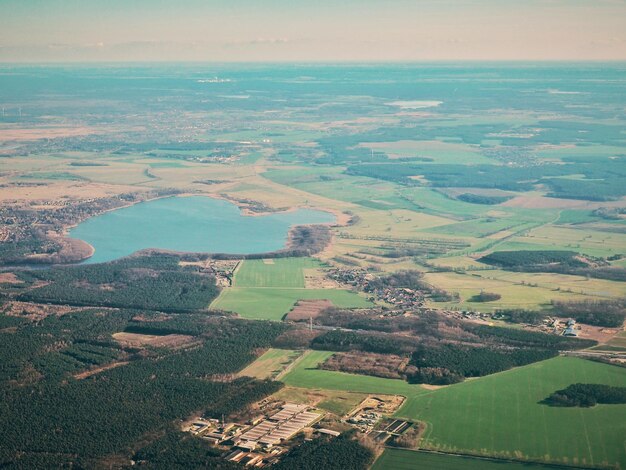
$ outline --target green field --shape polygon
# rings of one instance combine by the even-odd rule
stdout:
[[[245,318],[256,319],[262,319],[280,321],[283,317],[295,304],[299,300],[312,300],[329,299],[336,307],[347,308],[362,308],[370,306],[370,302],[356,293],[347,290],[333,289],[271,288],[244,288],[234,287],[224,289],[218,298],[211,304],[211,308],[221,310],[236,312]]]
[[[363,375],[359,375],[316,369],[317,365],[331,356],[334,352],[322,351],[308,351],[281,380],[289,386],[314,389],[344,390],[354,392],[394,395],[415,396],[429,392],[419,385],[412,385],[402,380],[388,379]]]
[[[331,301],[336,307],[349,308],[367,307],[372,304],[357,293],[341,289],[305,289],[304,270],[322,268],[323,264],[319,260],[312,258],[280,258],[268,260],[247,260],[242,263],[235,273],[233,287],[224,289],[219,297],[211,304],[211,308],[235,312],[246,318],[257,319],[265,319],[279,321],[288,313],[298,300],[317,300],[326,299]]]
[[[321,264],[318,260],[311,258],[276,258],[278,259],[258,260],[244,260],[236,273],[234,281],[234,287],[284,287],[305,288],[304,274],[303,269],[319,268]]]
[[[535,464],[501,461],[489,460],[478,458],[466,457],[398,449],[388,448],[383,453],[377,460],[371,470],[492,470],[534,470],[563,469],[563,467],[548,465]]]
[[[626,386],[626,369],[574,358],[557,358],[466,382],[409,398],[396,415],[426,422],[427,428],[421,445],[426,448],[455,452],[464,452],[504,457],[538,459],[559,463],[586,465],[619,465],[626,468],[626,405],[598,405],[592,408],[554,408],[537,403],[554,391],[576,382],[593,383]]]
[[[276,378],[288,365],[301,355],[301,351],[278,349],[271,348],[241,371],[237,375],[242,376],[254,377],[260,379]]]
[[[421,446],[428,449],[515,459],[540,460],[557,464],[608,466],[626,466],[626,405],[599,405],[589,409],[548,407],[537,403],[554,391],[576,382],[597,383],[626,386],[626,369],[570,357],[561,357],[435,390],[429,390],[402,381],[316,369],[317,365],[333,353],[325,351],[308,351],[281,380],[289,386],[313,389],[344,390],[365,393],[394,394],[406,396],[407,400],[396,414],[399,417],[426,422],[427,426]],[[414,467],[380,467],[378,463],[376,468],[418,468]]]

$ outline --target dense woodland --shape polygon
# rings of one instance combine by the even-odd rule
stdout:
[[[286,455],[280,462],[271,468],[278,470],[353,470],[361,470],[368,467],[373,461],[374,457],[373,452],[356,441],[350,433],[344,433],[336,438],[330,437],[319,437],[310,441],[306,441]]]
[[[494,196],[484,195],[469,193],[464,193],[457,196],[457,199],[466,202],[475,204],[490,205],[494,205],[502,203],[512,198],[512,196]]]
[[[179,258],[171,255],[145,256],[127,258],[109,263],[51,268],[47,270],[23,271],[18,274],[22,279],[31,283],[39,281],[47,284],[28,290],[19,296],[19,300],[66,305],[129,308],[181,312],[206,309],[211,301],[220,293],[213,278],[198,272],[197,267],[181,267],[178,263]]]
[[[512,271],[531,272],[548,272],[592,277],[594,278],[621,281],[626,281],[626,269],[609,265],[605,260],[583,258],[578,252],[563,250],[520,250],[516,251],[504,251],[494,252],[482,257],[478,261]]]
[[[447,384],[459,382],[465,378],[482,376],[554,357],[562,350],[581,349],[595,345],[595,341],[551,335],[539,332],[467,323],[440,316],[434,313],[411,317],[382,317],[365,313],[336,309],[329,309],[315,319],[319,323],[343,328],[316,335],[311,342],[311,348],[351,353],[356,351],[364,357],[351,362],[342,355],[322,365],[321,368],[351,372],[357,372],[384,377],[400,377],[415,383]],[[407,367],[399,367],[396,358],[411,357]],[[386,361],[381,355],[387,355]]]
[[[350,175],[363,176],[390,181],[409,186],[421,185],[410,176],[423,175],[433,187],[493,188],[516,191],[530,191],[538,184],[547,184],[550,190],[548,195],[552,197],[600,201],[614,200],[626,195],[626,190],[623,181],[626,176],[626,169],[623,156],[618,158],[590,158],[570,159],[564,164],[547,164],[532,166],[517,166],[482,164],[478,165],[448,164],[439,164],[435,165],[403,161],[395,162],[384,161],[361,163],[348,166],[346,173]],[[585,179],[569,179],[562,176],[583,174]]]
[[[3,374],[0,390],[0,466],[20,459],[29,463],[36,455],[50,466],[59,461],[59,455],[74,455],[71,460],[98,459],[112,453],[123,453],[147,433],[163,429],[174,420],[203,410],[210,416],[230,415],[276,391],[282,384],[244,378],[223,380],[255,358],[255,349],[268,347],[287,328],[280,323],[239,321],[220,318],[197,317],[198,326],[190,327],[191,316],[173,316],[169,319],[154,315],[155,324],[157,319],[168,328],[195,334],[199,343],[195,348],[175,351],[160,349],[125,350],[111,340],[111,334],[140,323],[139,318],[149,318],[154,314],[126,311],[103,310],[81,312],[20,325],[15,332],[0,332],[1,356],[12,360],[2,362]],[[77,369],[55,359],[61,355],[81,358],[83,371],[94,366],[93,357],[109,354],[109,361],[116,361],[116,355],[125,355],[129,363],[120,367],[104,371],[82,380],[71,378]],[[58,370],[50,371],[50,363],[59,363]]]
[[[555,392],[541,402],[550,406],[569,407],[591,407],[597,404],[626,404],[626,387],[611,386],[600,384],[592,384],[576,383]]]
[[[471,347],[454,344],[426,345],[419,344],[412,355],[410,364],[416,368],[407,376],[410,382],[442,385],[458,382],[468,377],[478,377],[543,360],[556,356],[559,352],[553,349],[549,350],[533,348],[515,348]]]
[[[242,469],[238,464],[228,462],[221,457],[221,451],[208,445],[201,439],[174,429],[168,429],[165,435],[139,450],[132,457],[137,463],[137,467],[141,468],[159,470],[168,470],[196,468],[230,470]]]
[[[517,251],[500,251],[491,253],[480,258],[478,261],[507,269],[522,268],[544,265],[556,264],[565,265],[572,267],[586,267],[588,264],[579,259],[579,255],[576,251],[556,250],[519,250]]]
[[[626,302],[623,300],[606,300],[602,301],[594,300],[585,300],[587,301],[565,302],[553,302],[553,308],[556,315],[562,317],[567,317],[572,318],[579,322],[591,325],[607,327],[621,327],[626,317]]]

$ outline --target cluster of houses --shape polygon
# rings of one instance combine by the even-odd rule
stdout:
[[[371,295],[370,300],[382,301],[390,305],[395,309],[402,310],[409,310],[424,307],[424,292],[419,290],[399,287],[390,287],[372,288],[371,281],[375,279],[375,275],[362,268],[351,268],[345,269],[333,268],[328,270],[327,276],[341,284],[349,286],[368,293]]]

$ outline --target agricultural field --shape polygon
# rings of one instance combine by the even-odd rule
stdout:
[[[569,467],[529,463],[500,461],[462,456],[423,452],[399,449],[387,448],[377,460],[371,470],[420,470],[424,469],[433,470],[559,470],[563,470]]]
[[[303,353],[301,351],[277,349],[271,348],[253,362],[238,373],[239,376],[253,377],[259,379],[275,379],[291,364]]]
[[[545,226],[533,230],[525,235],[512,238],[509,244],[505,243],[497,248],[501,250],[521,249],[519,248],[511,248],[519,244],[529,245],[543,249],[568,249],[592,256],[609,256],[619,253],[623,253],[626,245],[626,234],[588,229],[583,226]]]
[[[211,305],[212,309],[222,310],[235,312],[245,318],[256,319],[265,319],[279,321],[292,309],[298,300],[327,300],[337,307],[350,308],[367,307],[371,305],[362,294],[343,289],[305,288],[305,273],[314,270],[318,271],[323,269],[324,265],[320,261],[310,258],[279,258],[264,260],[244,260],[235,272],[233,287],[225,288],[220,295]]]
[[[626,352],[626,331],[622,330],[616,335],[604,344],[593,348],[595,350],[599,350],[613,352]]]
[[[210,309],[230,311],[235,312],[245,318],[271,320],[280,321],[299,300],[330,300],[334,306],[346,308],[364,308],[370,306],[370,302],[361,295],[351,291],[339,289],[311,289],[289,288],[244,288],[234,287],[225,289],[221,292],[220,296],[211,303]]]
[[[310,258],[278,258],[276,259],[252,260],[245,260],[237,270],[233,285],[240,288],[249,287],[263,287],[274,288],[278,287],[289,288],[305,288],[304,269],[310,269],[321,268],[322,266],[318,260]]]
[[[416,396],[427,392],[427,390],[419,385],[412,385],[402,380],[396,379],[388,379],[370,376],[350,374],[340,372],[316,369],[317,365],[329,358],[334,352],[322,351],[308,351],[281,380],[287,385],[295,387],[326,390],[340,390],[363,393],[410,396]]]
[[[573,383],[579,382],[626,386],[626,376],[622,368],[570,357],[561,357],[447,387],[424,394],[409,397],[396,416],[423,421],[427,426],[421,445],[427,449],[522,459],[539,460],[565,464],[583,465],[626,465],[624,438],[626,434],[626,405],[598,405],[592,408],[556,408],[538,403],[551,393]]]
[[[4,67],[0,72],[0,96],[7,105],[0,120],[0,311],[0,377],[0,467],[37,468],[38,459],[54,466],[97,468],[146,459],[150,468],[171,468],[173,462],[199,466],[222,458],[203,441],[173,439],[168,430],[195,411],[234,422],[247,421],[245,413],[266,400],[305,404],[327,411],[333,424],[369,396],[406,397],[394,416],[426,424],[420,452],[386,448],[372,469],[550,469],[550,464],[626,468],[626,405],[598,405],[591,408],[556,408],[538,403],[552,393],[577,381],[626,387],[626,369],[560,354],[625,356],[626,334],[618,324],[626,313],[626,160],[624,70],[620,65],[393,65],[349,66],[298,65],[91,67]],[[125,238],[140,245],[107,259],[97,257],[105,251],[74,230],[98,218],[117,214],[119,227],[146,226],[129,210],[144,203],[160,205],[165,228]],[[533,314],[518,309],[537,311],[541,319],[576,311],[578,339],[559,336],[563,330],[533,323]],[[531,249],[508,258],[533,260],[538,251],[568,251],[562,262],[488,264],[490,254]],[[278,225],[256,230],[241,222],[276,220],[292,216],[277,233],[277,248],[261,249]],[[297,211],[322,211],[329,219],[303,220]],[[326,367],[362,374],[318,369],[336,350],[343,355]],[[121,245],[110,225],[96,234]],[[232,208],[234,222],[214,208],[223,204]],[[218,242],[235,240],[234,233],[245,238],[222,250]],[[210,198],[216,207],[194,206],[194,200]],[[519,310],[496,318],[488,314],[499,309]],[[180,214],[198,217],[189,225],[180,224]],[[197,227],[198,246],[185,237]],[[298,237],[313,243],[297,251]],[[18,116],[10,103],[26,103]],[[176,199],[179,208],[155,203]],[[181,243],[164,247],[159,237]],[[242,252],[244,242],[259,243]],[[311,322],[311,332],[297,321]]]
[[[587,293],[587,286],[602,285],[607,281],[597,283],[582,281],[575,285],[573,279],[571,280],[572,292],[557,289],[558,285],[549,283],[550,275],[528,274],[519,274],[510,278],[501,278],[490,270],[465,273],[446,272],[442,273],[427,273],[424,277],[427,282],[453,292],[458,292],[460,296],[460,302],[446,302],[438,304],[451,307],[477,309],[487,311],[499,308],[511,308],[516,307],[528,309],[545,309],[549,307],[552,300],[571,300],[598,299],[604,296],[597,294],[593,294],[591,290]],[[501,294],[501,299],[491,302],[469,302],[468,300],[483,290]],[[615,286],[621,290],[621,286]]]

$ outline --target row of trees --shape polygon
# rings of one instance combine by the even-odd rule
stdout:
[[[556,315],[562,317],[570,317],[581,323],[598,326],[609,327],[621,327],[626,317],[626,304],[624,300],[585,300],[581,301],[563,302],[553,301],[553,307]]]

